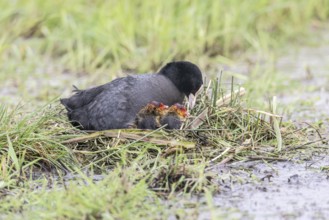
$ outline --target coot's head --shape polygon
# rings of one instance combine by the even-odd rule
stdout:
[[[202,76],[202,74],[199,68],[194,64],[190,62],[186,61],[180,61],[176,62],[172,62],[165,65],[159,72],[159,74],[161,74],[169,78],[181,92],[188,96],[191,94],[195,95],[203,83]]]

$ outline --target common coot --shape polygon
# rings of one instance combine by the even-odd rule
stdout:
[[[153,100],[164,104],[170,106],[176,103],[182,103],[186,95],[192,103],[192,99],[203,83],[200,69],[193,63],[185,61],[167,63],[158,73],[154,74],[131,75],[126,77],[118,78],[110,82],[100,86],[85,90],[74,90],[75,94],[69,98],[61,99],[61,103],[65,106],[69,120],[75,126],[87,130],[99,130],[127,128],[133,124],[137,113],[145,106]]]

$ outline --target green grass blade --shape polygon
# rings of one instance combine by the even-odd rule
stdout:
[[[8,157],[10,157],[12,161],[13,162],[16,169],[16,171],[20,171],[20,164],[15,151],[13,145],[9,136],[8,134],[7,136],[8,152]]]

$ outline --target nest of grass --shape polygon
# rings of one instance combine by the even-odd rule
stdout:
[[[153,131],[139,130],[112,130],[95,132],[86,134],[80,130],[78,137],[62,141],[72,152],[83,166],[97,168],[101,170],[112,168],[119,165],[130,166],[138,163],[138,170],[145,172],[145,177],[151,188],[159,192],[184,191],[201,191],[205,187],[213,185],[214,178],[204,171],[210,167],[225,164],[232,161],[265,160],[290,160],[290,156],[281,154],[282,146],[299,145],[308,141],[305,130],[298,130],[290,124],[286,125],[281,123],[281,117],[273,112],[267,112],[245,108],[243,104],[244,88],[233,89],[227,95],[219,89],[218,85],[213,86],[210,82],[208,86],[201,90],[195,107],[192,111],[191,116],[184,124],[181,130],[166,130],[161,128]]]
[[[142,153],[149,158],[153,158],[158,156],[167,157],[171,155],[180,154],[193,155],[193,160],[212,160],[220,155],[225,159],[225,151],[229,154],[230,152],[238,150],[240,153],[245,151],[257,153],[257,149],[267,147],[278,152],[278,141],[281,141],[285,145],[293,143],[299,143],[305,141],[306,137],[302,130],[298,130],[293,126],[284,126],[281,122],[281,116],[272,113],[250,109],[243,107],[243,97],[245,93],[244,89],[240,88],[232,93],[224,95],[214,102],[214,98],[209,91],[210,85],[198,94],[198,100],[196,106],[191,113],[192,116],[185,122],[181,130],[166,130],[161,128],[153,131],[128,129],[111,130],[86,133],[82,131],[78,131],[78,137],[66,140],[62,143],[71,149],[73,153],[80,157],[80,162],[84,164],[89,161],[98,162],[100,166],[105,165],[114,165],[118,162],[129,162]],[[275,130],[274,121],[280,122],[279,131]],[[280,132],[280,137],[276,134]]]
[[[209,171],[211,167],[225,164],[236,161],[260,160],[291,160],[294,155],[290,153],[293,146],[304,147],[315,142],[310,142],[306,132],[308,128],[298,129],[291,123],[281,123],[281,117],[272,112],[265,112],[244,107],[243,98],[246,91],[242,88],[232,89],[228,93],[221,90],[219,83],[210,83],[200,91],[195,108],[191,112],[191,117],[186,120],[181,130],[166,130],[161,128],[156,130],[141,130],[127,129],[99,131],[90,133],[73,128],[66,120],[66,116],[63,111],[59,116],[61,106],[51,107],[47,106],[15,121],[5,109],[1,110],[1,127],[0,141],[5,147],[1,149],[2,164],[6,164],[7,169],[0,170],[8,176],[14,173],[20,177],[33,168],[46,169],[55,168],[59,171],[66,171],[73,172],[77,169],[90,169],[94,172],[99,173],[107,172],[116,167],[131,167],[137,171],[139,176],[147,182],[151,188],[158,192],[201,191],[206,188],[218,186],[214,177]],[[273,104],[272,109],[276,109]]]

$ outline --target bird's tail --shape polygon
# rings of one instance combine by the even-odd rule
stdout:
[[[61,99],[60,98],[60,102],[63,106],[64,104],[64,106],[67,110],[69,112],[73,111],[72,110],[68,105],[68,103],[69,99],[65,98]]]

